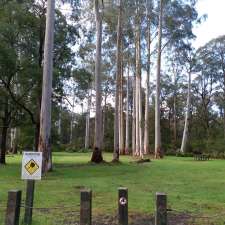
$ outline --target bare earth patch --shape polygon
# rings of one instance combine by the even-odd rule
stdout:
[[[139,213],[134,213],[129,216],[129,225],[154,225],[154,216],[152,215],[147,215]],[[168,216],[168,225],[198,225],[191,222],[192,216],[185,213],[181,214],[175,214],[169,213]],[[118,219],[117,215],[112,216],[110,215],[101,215],[97,216],[93,216],[93,219],[92,224],[95,225],[118,225]],[[64,221],[63,225],[79,225],[79,221],[72,221],[72,219],[70,216],[71,220],[70,220],[68,216]]]
[[[134,213],[130,215],[129,216],[129,225],[154,225],[154,216],[152,215],[147,215],[138,213]],[[171,212],[168,216],[168,225],[190,225],[189,220],[190,222],[191,216],[192,215],[182,214],[171,214]],[[99,216],[93,219],[93,225],[116,225],[118,224],[117,220],[118,222],[117,216]]]

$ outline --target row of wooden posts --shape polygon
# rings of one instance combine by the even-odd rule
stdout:
[[[21,202],[21,198],[22,192],[19,190],[13,190],[8,192],[8,200],[6,212],[5,225],[19,225],[20,215]],[[92,190],[81,190],[80,197],[80,225],[92,225]],[[118,188],[118,225],[128,225],[128,189],[123,187]],[[167,225],[167,198],[166,194],[162,193],[156,193],[156,204],[155,221],[155,225]],[[24,222],[27,225],[32,223],[32,218],[29,220]],[[28,209],[31,210],[30,215],[32,215],[32,208]]]

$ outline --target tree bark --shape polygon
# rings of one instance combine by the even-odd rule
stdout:
[[[136,155],[139,155],[142,159],[143,157],[143,151],[142,124],[142,104],[141,99],[142,101],[141,94],[141,42],[140,38],[141,34],[141,22],[139,4],[137,7],[137,15],[136,26]]]
[[[106,117],[107,103],[107,92],[104,97],[104,106],[102,112],[102,143],[101,145],[103,149],[105,148],[104,143],[105,134],[106,124]]]
[[[127,82],[126,97],[126,133],[125,148],[125,154],[129,154],[130,146],[129,125],[129,71],[130,73],[129,68],[129,64],[128,66],[128,71]]]
[[[37,115],[36,113],[36,123],[34,125],[34,151],[38,151],[39,142],[40,126],[40,111],[41,101],[38,97]]]
[[[75,100],[75,93],[73,93],[73,97],[72,108],[71,114],[70,127],[70,144],[72,144],[73,140],[73,132],[74,118],[74,114]]]
[[[85,138],[85,149],[88,149],[90,146],[89,142],[90,134],[90,117],[91,101],[91,92],[88,97],[88,107],[86,117],[86,123]]]
[[[123,93],[123,60],[121,55],[121,66],[120,81],[119,102],[119,148],[120,154],[124,155],[125,154],[124,143],[124,119],[123,102],[124,98]]]
[[[135,115],[136,121],[135,127],[136,129],[136,136],[135,141],[136,139],[135,155],[137,155],[137,157],[140,153],[140,142],[139,137],[140,139],[139,130],[140,132],[139,127],[139,120],[140,122],[139,117],[139,89],[140,77],[138,77],[138,71],[137,58],[136,61],[136,86],[135,103],[136,107],[135,111],[136,117]]]
[[[10,130],[11,138],[10,136],[11,142],[11,144],[10,145],[12,154],[17,154],[18,150],[18,128],[16,127],[12,128]]]
[[[95,130],[94,149],[92,155],[91,161],[97,163],[99,163],[103,161],[101,145],[102,139],[102,118],[101,93],[101,64],[102,34],[102,16],[99,10],[99,0],[94,0],[96,24],[97,35],[96,40],[96,50],[95,71],[95,81],[96,101],[96,108],[95,113],[96,111],[95,120]]]
[[[177,147],[177,145],[176,147],[177,143],[177,75],[175,71],[174,76],[174,89],[173,104],[173,144],[175,151]]]
[[[3,125],[2,129],[1,138],[1,144],[0,148],[1,146],[0,153],[0,164],[6,164],[6,158],[7,142],[7,133],[9,125],[9,108],[8,99],[6,96],[5,100],[4,109],[4,116],[2,120],[2,125]]]
[[[140,72],[139,88],[139,132],[140,138],[139,136],[140,145],[139,143],[140,147],[140,156],[142,159],[144,155],[143,152],[143,129],[142,125],[143,127],[142,123],[143,125],[142,114],[142,100],[141,85],[141,67],[139,72]]]
[[[140,105],[139,98],[139,94],[140,94],[139,90],[140,84],[139,86],[140,81],[139,66],[140,68],[139,62],[140,64],[140,32],[139,27],[140,29],[139,7],[138,2],[136,2],[136,12],[135,31],[135,55],[136,53],[135,60],[136,61],[135,68],[135,73],[136,77],[135,82],[136,80],[135,87],[135,109],[135,119],[136,117],[135,123],[136,121],[135,128],[135,142],[136,140],[135,147],[135,155],[138,156],[140,155],[140,136],[139,131],[140,133],[139,124],[139,103]]]
[[[160,121],[160,85],[161,67],[161,45],[162,39],[162,23],[163,5],[163,0],[160,0],[160,10],[159,17],[158,36],[158,48],[157,65],[156,84],[156,89],[155,108],[155,158],[161,158],[163,157],[163,153],[161,145],[161,140]]]
[[[136,153],[136,103],[135,98],[136,100],[135,96],[136,98],[136,78],[134,75],[133,82],[133,102],[132,117],[132,155],[134,156]]]
[[[181,149],[181,153],[185,153],[187,149],[188,138],[189,134],[189,129],[190,113],[191,96],[191,71],[189,71],[188,85],[188,89],[187,104],[187,109],[185,119],[185,124],[183,134]]]
[[[8,127],[4,125],[2,129],[1,138],[1,145],[0,164],[6,164],[6,151],[7,135]]]
[[[225,140],[225,72],[224,63],[223,65],[223,69],[222,67],[223,73],[223,102],[224,100],[223,107],[223,124],[224,138]],[[222,61],[223,63],[223,58]]]
[[[58,143],[61,144],[62,130],[62,103],[61,101],[60,101],[59,105],[60,103],[59,109],[58,124],[58,130],[57,128],[58,136]]]
[[[46,27],[45,37],[44,54],[44,65],[43,72],[42,95],[41,112],[40,117],[40,130],[39,143],[38,150],[43,153],[43,161],[42,170],[44,174],[52,169],[52,164],[51,141],[51,106],[52,84],[53,62],[53,56],[54,34],[54,28],[55,6],[55,0],[48,0],[47,4]]]
[[[150,79],[150,57],[151,33],[151,29],[150,31],[151,22],[149,10],[149,6],[150,5],[146,4],[147,8],[147,43],[148,47],[147,62],[147,71],[146,86],[145,111],[145,116],[144,133],[144,154],[148,154],[149,152],[149,89],[150,83],[149,85]],[[147,0],[147,4],[148,2],[150,0]]]
[[[119,116],[119,96],[120,86],[121,68],[122,49],[122,0],[120,0],[119,3],[119,12],[118,16],[117,33],[117,48],[116,63],[117,67],[116,76],[116,85],[115,102],[115,106],[114,125],[114,144],[113,161],[118,161],[119,159]]]

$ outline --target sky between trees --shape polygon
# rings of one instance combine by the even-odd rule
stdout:
[[[197,9],[200,15],[205,14],[208,16],[207,20],[203,23],[199,25],[194,28],[194,33],[195,33],[197,37],[195,41],[194,42],[194,46],[197,48],[204,45],[205,44],[212,39],[222,35],[225,33],[224,20],[225,22],[225,15],[223,11],[225,7],[225,1],[223,0],[199,0],[197,4]]]

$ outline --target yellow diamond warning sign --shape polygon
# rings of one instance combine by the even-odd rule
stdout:
[[[22,167],[22,179],[27,180],[41,180],[42,161],[42,153],[40,152],[23,152]]]
[[[25,168],[30,175],[34,174],[39,168],[38,164],[32,159],[25,165]]]

